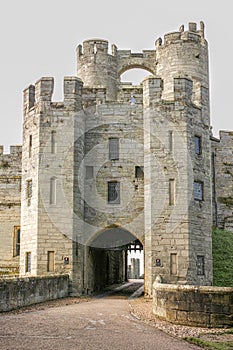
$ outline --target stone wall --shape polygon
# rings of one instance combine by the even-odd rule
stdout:
[[[193,100],[193,82],[186,78],[174,78],[174,100],[168,101],[161,99],[163,92],[163,81],[158,78],[150,77],[143,80],[144,96],[144,156],[145,184],[145,261],[145,294],[152,290],[152,284],[156,275],[161,274],[167,283],[172,283],[206,285],[212,285],[212,251],[211,247],[212,225],[211,205],[210,158],[209,122],[208,111],[208,94],[207,89],[201,88],[201,99],[198,107]],[[202,184],[201,198],[194,197],[194,186],[195,182]],[[202,154],[196,154],[195,145],[195,138],[198,134],[201,141]],[[197,264],[200,259],[203,263],[203,271],[198,271]]]
[[[153,288],[153,313],[159,318],[173,323],[185,325],[207,327],[218,327],[233,326],[233,288],[223,287],[192,286],[190,285],[181,286],[175,285],[154,283]]]
[[[10,311],[10,310],[50,300],[61,298],[68,296],[69,276],[67,275],[63,275],[59,276],[42,277],[40,276],[36,277],[18,278],[0,279],[0,312]]]
[[[3,146],[0,146],[0,271],[5,272],[18,272],[19,262],[19,252],[18,247],[16,250],[16,236],[20,228],[20,213],[21,203],[20,199],[21,195],[21,158],[22,146],[10,146],[10,154],[5,154],[4,151]]]
[[[82,149],[75,145],[75,141],[81,139],[82,133],[82,113],[76,113],[80,108],[82,82],[77,77],[64,79],[64,101],[59,103],[52,103],[53,85],[53,78],[46,77],[37,81],[34,87],[32,85],[24,91],[24,123],[23,127],[22,188],[22,240],[20,262],[20,275],[41,275],[57,273],[69,273],[81,265],[82,256],[81,247],[77,243],[75,235],[79,233],[80,227],[75,232],[73,212],[76,201],[79,205],[79,195],[76,191],[78,173],[74,182],[74,156],[77,160]],[[82,269],[79,268],[78,275],[71,278],[81,280]],[[32,182],[32,192],[29,198],[28,187],[29,180]],[[28,256],[29,252],[31,257],[29,270],[28,265]],[[81,213],[81,206],[78,207]]]

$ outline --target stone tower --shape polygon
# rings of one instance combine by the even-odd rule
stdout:
[[[133,53],[129,50],[119,50],[114,44],[110,55],[107,41],[98,39],[87,40],[77,48],[78,77],[64,77],[64,102],[52,102],[53,78],[43,78],[24,91],[24,126],[22,172],[22,212],[21,217],[22,235],[21,258],[21,274],[45,274],[66,272],[70,274],[72,291],[76,293],[88,293],[103,287],[107,284],[123,281],[127,278],[127,249],[131,242],[138,242],[143,246],[145,257],[145,293],[151,296],[153,280],[160,274],[165,282],[188,284],[212,284],[211,228],[212,224],[211,205],[208,70],[208,49],[204,34],[204,26],[202,22],[198,31],[195,23],[190,23],[186,32],[182,25],[178,32],[166,34],[163,41],[159,37],[153,50],[145,50],[141,53]],[[120,77],[126,71],[133,68],[144,68],[150,75],[138,86],[122,83]]]

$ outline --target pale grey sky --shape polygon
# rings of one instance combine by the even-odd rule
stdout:
[[[204,21],[206,28],[206,37],[209,44],[210,66],[211,100],[211,122],[217,137],[219,129],[233,130],[233,122],[231,106],[232,102],[233,73],[232,66],[233,59],[232,40],[232,13],[230,0],[223,0],[216,2],[209,0],[197,0],[193,1],[181,0],[177,1],[171,0],[160,1],[150,0],[139,1],[123,0],[112,1],[102,0],[95,1],[53,0],[6,0],[2,0],[0,28],[1,36],[1,54],[0,95],[1,109],[0,144],[8,145],[13,144],[20,144],[22,139],[22,95],[23,89],[37,80],[42,76],[55,76],[55,90],[54,101],[62,100],[63,76],[76,75],[76,46],[89,38],[98,38],[107,39],[110,45],[114,43],[121,49],[130,49],[135,52],[140,52],[144,49],[153,49],[155,40],[166,33],[177,30],[183,23],[187,29],[188,22],[197,22]]]

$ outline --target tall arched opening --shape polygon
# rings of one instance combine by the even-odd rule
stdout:
[[[88,291],[93,292],[103,290],[106,286],[119,283],[122,283],[128,280],[129,276],[128,252],[138,249],[143,250],[143,244],[130,232],[120,227],[111,227],[100,232],[88,243],[87,252],[87,261],[88,267],[87,272],[88,276],[86,276],[87,279]]]

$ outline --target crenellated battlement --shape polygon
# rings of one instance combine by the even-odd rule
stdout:
[[[220,130],[219,132],[219,136],[220,140],[227,139],[227,140],[232,139],[233,141],[233,131],[231,130]]]
[[[79,45],[77,48],[77,52],[79,56],[85,55],[83,56],[85,56],[97,54],[103,54],[108,55],[108,46],[109,44],[107,40],[99,39],[90,39],[83,42],[83,45]]]
[[[9,156],[14,156],[12,157],[21,156],[22,152],[22,146],[20,145],[11,145],[10,148],[10,153],[4,153],[4,145],[0,145],[0,155],[1,159],[5,157],[3,156],[7,156],[9,159]]]
[[[189,30],[185,31],[184,25],[181,25],[178,31],[168,33],[164,35],[164,40],[163,42],[161,38],[158,38],[155,42],[156,49],[157,48],[164,45],[169,45],[177,42],[178,41],[192,41],[196,43],[201,44],[205,42],[204,37],[204,24],[201,20],[200,24],[200,28],[201,29],[197,30],[197,24],[191,21],[188,25],[188,29]]]
[[[61,107],[61,103],[52,104],[52,98],[54,90],[54,77],[43,77],[34,84],[36,85],[30,85],[30,86],[24,90],[24,114],[26,115],[30,110],[36,106],[41,110],[46,106],[48,108],[56,106],[59,108]],[[81,108],[82,92],[83,83],[78,77],[74,77],[64,77],[64,89],[63,87],[64,95],[63,106],[68,109],[73,108]]]
[[[208,89],[202,86],[199,86],[199,90],[194,89],[194,85],[193,80],[184,76],[177,76],[179,77],[174,77],[173,82],[173,95],[169,102],[175,102],[179,104],[192,104],[199,108],[201,108],[208,105],[209,101],[208,100]],[[149,76],[143,80],[144,103],[146,107],[151,105],[151,102],[155,103],[156,102],[168,102],[163,99],[164,85],[163,79],[159,77]]]

